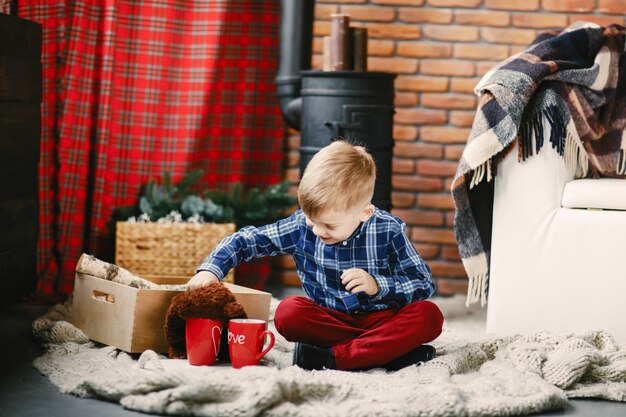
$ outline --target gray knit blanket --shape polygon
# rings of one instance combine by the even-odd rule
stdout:
[[[482,416],[523,415],[564,408],[568,398],[592,397],[626,402],[626,350],[619,347],[608,334],[601,331],[560,335],[545,333],[504,336],[465,334],[452,331],[445,325],[443,334],[434,343],[438,351],[436,358],[420,366],[410,366],[394,373],[378,369],[366,372],[306,371],[291,365],[292,345],[280,337],[262,366],[233,369],[229,366],[193,367],[184,360],[171,360],[148,350],[136,358],[112,347],[95,344],[69,322],[71,303],[55,307],[33,323],[34,336],[45,346],[46,353],[34,361],[34,366],[64,393],[116,402],[128,409],[155,414],[197,416],[387,417],[402,416]],[[273,299],[272,314],[279,301]],[[272,321],[269,329],[276,331]]]
[[[604,28],[592,23],[578,22],[559,33],[545,33],[539,36],[530,47],[497,65],[481,79],[475,89],[480,98],[472,128],[452,185],[452,194],[455,204],[454,230],[463,264],[469,277],[467,305],[480,300],[484,306],[487,299],[489,284],[489,262],[493,200],[493,178],[498,163],[519,139],[519,159],[524,160],[544,147],[544,126],[550,124],[551,134],[547,139],[555,150],[561,155],[576,177],[623,177],[626,172],[626,92],[625,31],[623,27],[615,25]]]

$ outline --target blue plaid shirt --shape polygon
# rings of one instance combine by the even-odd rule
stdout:
[[[299,210],[289,217],[259,228],[248,226],[222,240],[198,269],[213,272],[220,280],[237,264],[259,257],[289,254],[293,256],[303,288],[308,297],[321,306],[338,311],[351,314],[402,307],[414,301],[429,298],[435,290],[430,269],[416,251],[406,234],[406,226],[402,220],[382,210],[376,209],[373,215],[359,226],[351,236],[344,241],[330,245],[324,244],[306,224],[304,212]],[[380,291],[374,297],[363,293],[350,294],[341,282],[341,273],[350,268],[359,268],[365,270],[377,281]]]

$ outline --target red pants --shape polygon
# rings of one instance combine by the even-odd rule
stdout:
[[[335,355],[337,369],[346,370],[379,367],[425,343],[432,341],[442,333],[443,316],[436,304],[429,301],[417,301],[398,309],[387,310],[356,315],[350,315],[319,306],[306,297],[288,297],[278,305],[275,315],[275,324],[277,329],[288,341],[305,343],[323,347],[331,347]]]

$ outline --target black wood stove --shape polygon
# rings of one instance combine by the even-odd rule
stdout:
[[[277,91],[285,120],[289,126],[301,131],[300,170],[304,170],[315,153],[335,139],[342,138],[366,147],[376,161],[377,173],[373,202],[378,207],[385,210],[391,210],[391,170],[393,145],[394,83],[396,75],[382,72],[338,71],[311,71],[311,50],[314,0],[283,0],[281,27],[281,58],[277,80]]]

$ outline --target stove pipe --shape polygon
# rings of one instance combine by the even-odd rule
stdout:
[[[301,95],[301,78],[300,71],[311,69],[314,10],[315,0],[282,0],[281,5],[280,50],[279,68],[276,79],[278,97],[283,116],[289,127],[300,130]]]
[[[391,179],[393,146],[394,82],[396,74],[362,71],[311,71],[312,35],[314,12],[314,0],[282,0],[280,59],[279,70],[276,78],[277,90],[283,117],[290,127],[301,131],[300,168],[301,174],[315,153],[335,139],[342,138],[366,147],[375,160],[377,172],[372,204],[387,211],[391,209]]]

